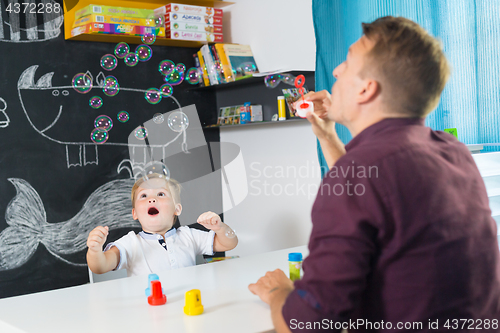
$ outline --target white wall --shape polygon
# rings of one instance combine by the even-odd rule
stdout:
[[[245,127],[221,128],[221,142],[231,142],[240,146],[244,162],[248,187],[248,195],[239,205],[224,213],[224,221],[235,230],[239,238],[239,243],[236,249],[229,252],[228,255],[246,255],[270,251],[307,244],[311,230],[310,212],[320,181],[320,174],[316,151],[316,140],[307,120],[294,122],[258,125]],[[230,206],[223,201],[224,207]]]
[[[320,180],[320,174],[316,151],[316,139],[307,120],[303,121],[240,127],[223,127],[220,131],[221,142],[231,142],[240,146],[245,166],[249,193],[243,202],[223,214],[227,224],[236,230],[240,242],[236,248],[227,254],[243,256],[307,244],[311,230],[310,212]],[[230,0],[236,4],[224,8],[224,37],[226,42],[250,45],[260,71],[264,72],[282,69],[315,70],[315,40],[312,16],[312,0]],[[225,208],[231,205],[222,203]],[[246,185],[240,182],[241,188]]]
[[[316,47],[312,16],[312,0],[230,0],[236,4],[224,8],[224,42],[250,45],[260,71],[264,72],[282,69],[309,70],[315,70],[315,53]]]

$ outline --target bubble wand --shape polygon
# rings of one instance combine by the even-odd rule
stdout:
[[[314,106],[312,102],[304,99],[304,90],[303,86],[305,82],[305,78],[304,75],[298,75],[295,80],[294,83],[295,86],[298,90],[302,97],[302,100],[297,101],[295,104],[295,108],[298,116],[305,119],[308,112],[313,112],[314,110]]]

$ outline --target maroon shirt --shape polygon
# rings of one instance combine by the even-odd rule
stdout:
[[[360,132],[346,147],[347,152],[325,176],[312,210],[313,227],[309,243],[310,254],[303,263],[304,275],[302,280],[295,282],[295,289],[287,299],[282,312],[289,327],[296,332],[336,330],[342,325],[350,331],[388,331],[458,332],[473,328],[483,332],[500,331],[500,257],[496,225],[491,215],[484,183],[468,149],[451,135],[425,127],[423,119],[396,118],[381,121]]]

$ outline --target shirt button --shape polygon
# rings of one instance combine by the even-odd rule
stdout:
[[[163,237],[161,235],[157,235],[157,239],[161,239]]]
[[[165,247],[166,247],[166,243],[161,244]]]

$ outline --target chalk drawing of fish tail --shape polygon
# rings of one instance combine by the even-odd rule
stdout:
[[[70,262],[61,256],[86,250],[86,242],[89,232],[98,225],[109,226],[110,229],[119,228],[130,228],[139,226],[138,222],[133,219],[131,214],[130,191],[135,179],[121,179],[108,182],[98,188],[90,195],[80,211],[72,218],[64,222],[48,223],[46,219],[46,214],[43,203],[39,195],[31,185],[23,179],[11,178],[7,179],[14,185],[17,193],[8,205],[5,216],[6,221],[9,226],[0,233],[0,271],[13,269],[23,265],[31,258],[40,243],[55,257],[69,264],[76,266],[85,266],[86,264]]]

